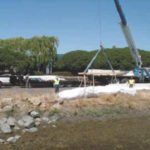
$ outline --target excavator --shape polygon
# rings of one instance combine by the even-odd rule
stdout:
[[[129,27],[127,23],[127,21],[123,12],[121,6],[119,2],[119,0],[114,0],[115,4],[116,7],[120,17],[121,21],[120,20],[120,25],[124,35],[129,48],[133,59],[135,63],[135,67],[133,71],[134,73],[134,77],[135,77],[139,78],[139,82],[150,81],[150,74],[149,70],[143,67],[142,66],[142,62],[141,57],[137,48],[136,47],[130,31]]]

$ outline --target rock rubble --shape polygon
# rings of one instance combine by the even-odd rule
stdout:
[[[54,124],[59,118],[60,117],[56,115],[50,116],[52,117],[40,116],[41,115],[37,112],[35,111],[31,111],[27,114],[23,115],[20,119],[16,119],[16,118],[11,116],[7,117],[0,118],[0,135],[3,134],[10,134],[16,132],[18,130],[22,130],[22,133],[30,132],[31,133],[36,132],[38,130],[37,125],[38,127],[41,123],[45,123],[49,124],[53,123],[52,126],[52,127],[56,127],[56,125]],[[20,135],[15,135],[17,136],[12,136],[6,139],[7,140],[1,139],[0,140],[0,144],[9,144],[14,143],[22,136]]]

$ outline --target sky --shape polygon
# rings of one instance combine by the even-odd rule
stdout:
[[[58,54],[63,54],[75,50],[86,50],[91,51],[99,48],[100,40],[105,48],[111,48],[112,46],[121,47],[126,47],[127,45],[123,34],[119,24],[120,19],[114,4],[114,0],[0,0],[0,39],[5,39],[9,38],[18,37],[30,38],[34,36],[56,36],[59,40]],[[132,35],[136,44],[136,47],[142,49],[150,51],[150,0],[120,0],[121,5],[128,22]]]

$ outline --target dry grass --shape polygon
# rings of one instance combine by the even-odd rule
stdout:
[[[81,109],[85,107],[94,107],[94,108],[110,106],[114,105],[118,105],[123,107],[137,109],[141,110],[144,109],[149,109],[150,107],[150,92],[148,91],[138,91],[136,95],[134,96],[128,94],[124,94],[120,93],[115,94],[101,95],[96,97],[90,98],[81,98],[72,100],[68,100],[64,103],[64,107],[67,109],[73,110],[74,109]]]
[[[53,92],[49,93],[38,94],[34,95],[26,92],[18,93],[13,94],[12,92],[7,92],[0,96],[0,104],[2,110],[2,106],[1,102],[3,98],[12,98],[12,102],[15,109],[26,112],[31,110],[48,111],[55,109],[59,109],[67,111],[72,112],[80,110],[84,108],[98,108],[109,107],[115,105],[121,106],[127,108],[138,109],[140,110],[145,109],[149,109],[150,107],[150,92],[145,90],[141,91],[138,91],[136,95],[134,96],[128,94],[124,94],[120,93],[114,94],[101,95],[93,97],[87,98],[79,98],[71,100],[64,100],[64,103],[60,105],[59,102],[57,95]]]
[[[34,95],[24,92],[26,93],[13,94],[10,92],[6,92],[8,93],[3,94],[3,97],[1,94],[0,101],[0,109],[3,110],[4,106],[9,105],[10,105],[10,103],[10,102],[7,102],[7,98],[11,99],[12,106],[13,104],[13,109],[18,111],[28,112],[32,110],[34,110],[45,111],[50,110],[51,107],[56,103],[57,103],[57,94],[56,96],[53,92],[53,94],[42,94]],[[10,111],[12,110],[7,110]]]

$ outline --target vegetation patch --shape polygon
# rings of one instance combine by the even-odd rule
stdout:
[[[130,109],[128,108],[116,105],[112,105],[112,106],[101,108],[89,108],[91,107],[83,109],[77,112],[76,110],[74,113],[74,115],[85,116],[101,117],[103,116],[116,115],[127,114],[125,113],[129,112]]]

